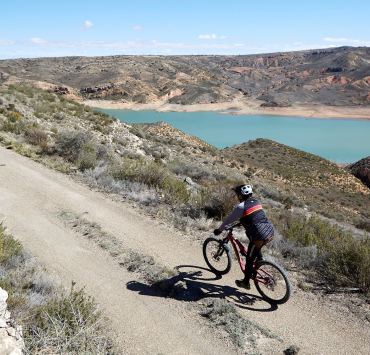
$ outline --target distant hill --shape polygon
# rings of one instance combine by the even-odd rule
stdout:
[[[356,216],[363,216],[367,221],[370,215],[370,207],[368,203],[369,194],[365,187],[356,179],[339,166],[325,159],[267,139],[258,139],[220,150],[221,157],[225,160],[233,160],[238,165],[252,171],[251,178],[255,174],[259,176],[263,183],[260,189],[263,194],[286,204],[307,206],[321,214],[336,219],[354,221]]]
[[[85,99],[107,99],[138,103],[149,103],[161,100],[172,103],[185,104],[227,102],[235,98],[242,100],[254,100],[262,106],[270,107],[289,106],[294,104],[353,105],[370,105],[370,47],[341,47],[336,48],[269,54],[233,56],[118,56],[96,57],[72,57],[4,60],[0,61],[0,84],[17,81],[39,81],[57,86],[52,89],[61,94],[70,94]]]

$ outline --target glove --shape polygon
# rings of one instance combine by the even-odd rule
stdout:
[[[214,235],[218,236],[219,235],[223,232],[219,229],[215,229],[213,233],[214,233]]]

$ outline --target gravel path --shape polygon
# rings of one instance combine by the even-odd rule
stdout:
[[[68,287],[73,279],[81,286],[86,284],[86,289],[103,308],[110,319],[123,353],[134,354],[194,354],[237,353],[236,349],[212,331],[201,317],[196,316],[189,303],[145,294],[145,289],[133,289],[126,285],[136,277],[124,269],[106,252],[66,227],[57,215],[64,209],[77,214],[84,213],[85,218],[97,223],[106,231],[123,241],[125,246],[152,256],[159,262],[167,266],[192,265],[180,271],[199,271],[204,264],[199,245],[190,239],[180,237],[158,222],[143,215],[128,204],[115,202],[105,196],[77,183],[67,176],[48,169],[43,166],[4,148],[0,148],[0,165],[0,218],[17,239]],[[339,314],[326,300],[298,291],[289,302],[275,310],[257,297],[253,304],[236,304],[245,316],[276,333],[284,341],[266,351],[266,344],[261,346],[265,353],[277,354],[290,345],[297,344],[303,354],[370,354],[370,331],[368,325],[362,324],[353,316]],[[200,288],[234,299],[236,290],[232,287],[234,278],[238,275],[235,267],[233,272],[220,280],[194,280]],[[245,298],[253,298],[257,291],[253,290]],[[203,271],[203,278],[210,274]]]

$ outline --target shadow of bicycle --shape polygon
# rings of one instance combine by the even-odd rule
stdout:
[[[196,302],[208,298],[219,298],[226,299],[242,309],[260,312],[270,312],[277,309],[277,305],[266,302],[262,297],[241,291],[234,287],[214,283],[211,281],[216,281],[221,279],[221,277],[213,273],[208,269],[202,267],[191,265],[180,265],[175,268],[180,272],[175,276],[168,279],[162,280],[150,286],[144,283],[136,281],[131,281],[126,284],[129,290],[137,292],[141,295],[156,297],[165,297],[174,299],[179,301],[192,302]]]

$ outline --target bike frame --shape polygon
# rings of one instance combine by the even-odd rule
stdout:
[[[229,242],[230,242],[233,247],[236,256],[240,267],[244,274],[245,268],[245,263],[242,259],[242,254],[247,254],[247,250],[245,246],[237,239],[234,238],[232,229],[229,229],[227,236],[222,240],[225,244]],[[254,276],[252,273],[252,279],[256,280],[256,281],[265,285],[267,285],[270,281],[272,277],[273,276],[263,270],[257,270],[256,274]],[[255,263],[254,262],[253,268],[255,267]]]
[[[223,240],[224,243],[226,243],[230,242],[233,247],[234,251],[241,269],[243,272],[244,274],[245,266],[245,262],[243,261],[241,255],[243,251],[246,255],[247,253],[247,251],[244,245],[238,240],[234,238],[232,231],[232,230],[233,229],[229,230],[227,235]]]

